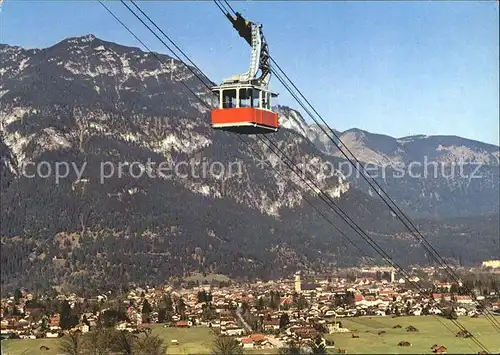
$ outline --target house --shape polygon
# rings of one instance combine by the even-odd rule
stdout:
[[[443,346],[436,345],[434,347],[433,345],[432,351],[437,354],[441,354],[446,352],[447,350],[446,346],[442,345]]]
[[[127,323],[125,322],[120,322],[116,324],[115,327],[116,330],[125,330],[127,327]]]
[[[60,314],[58,313],[55,314],[50,317],[49,324],[49,326],[54,327],[58,327],[60,322]]]
[[[358,305],[364,303],[364,297],[361,295],[355,295],[354,301],[356,305]]]
[[[225,329],[221,330],[221,334],[231,336],[241,336],[244,334],[244,330],[242,328],[234,326],[229,326],[231,327],[226,327]]]
[[[445,293],[433,293],[432,296],[433,299],[438,302],[441,302],[442,298],[443,299],[446,301],[451,301],[451,294]]]
[[[82,333],[86,333],[89,332],[89,326],[86,324],[81,323],[79,324],[72,329],[77,330],[78,330],[82,332]]]
[[[261,342],[265,340],[266,340],[266,336],[263,334],[257,333],[253,333],[255,334],[252,334],[248,337],[250,338],[255,342]]]
[[[246,338],[242,338],[241,341],[243,348],[253,348],[254,346],[254,342],[251,338],[247,337]]]
[[[264,323],[264,330],[266,331],[279,330],[280,323],[279,319],[273,319],[269,320],[265,320]]]
[[[311,339],[309,340],[315,339],[318,334],[318,333],[315,328],[309,327],[299,327],[301,328],[296,328],[292,330],[293,334],[297,337],[303,340],[304,340]]]
[[[179,328],[186,328],[190,326],[188,321],[177,321],[176,323],[176,327]]]
[[[456,296],[456,302],[462,304],[473,304],[474,302],[470,296],[462,296],[458,295],[460,296]]]

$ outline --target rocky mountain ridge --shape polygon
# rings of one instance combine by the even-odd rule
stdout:
[[[304,199],[311,201],[331,217],[331,221],[345,231],[349,228],[319,201],[316,188],[309,186],[279,163],[279,159],[256,136],[241,137],[210,129],[209,112],[182,84],[181,80],[204,99],[213,100],[210,92],[180,63],[161,54],[162,62],[138,49],[104,41],[90,35],[65,40],[49,48],[30,50],[0,45],[1,199],[2,275],[2,287],[10,287],[24,283],[37,288],[59,283],[78,285],[132,281],[145,278],[159,280],[193,271],[218,272],[237,277],[270,277],[298,270],[326,270],[337,264],[374,263],[378,260],[368,246],[362,246],[367,255],[359,255]],[[291,120],[287,114],[280,112],[283,129],[269,137],[351,216],[380,242],[406,263],[427,262],[419,246],[394,236],[402,229],[383,205],[340,168],[325,172],[323,166],[337,166],[341,159],[320,149],[314,139],[287,126]],[[472,263],[494,249],[494,240],[488,232],[482,232],[482,241]],[[461,256],[455,250],[447,255],[456,259]],[[65,176],[55,177],[56,168]],[[160,166],[167,166],[167,174]]]
[[[363,166],[376,179],[378,184],[409,214],[415,217],[431,217],[435,218],[494,214],[498,212],[500,190],[499,185],[500,158],[498,146],[454,136],[429,136],[421,135],[399,138],[370,133],[359,129],[352,129],[342,132],[334,130],[334,134],[326,127],[321,127],[315,124],[309,125],[298,111],[285,107],[280,107],[282,125],[306,137],[321,151],[329,156],[342,159],[337,166],[354,186],[374,196],[374,191],[362,178],[355,168],[345,161],[345,157],[336,146],[345,147],[361,162],[355,166],[362,172]]]

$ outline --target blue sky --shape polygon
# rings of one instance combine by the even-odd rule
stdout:
[[[255,1],[231,1],[232,6],[250,19],[262,24],[273,57],[333,128],[344,130],[354,127],[398,137],[417,134],[438,135],[457,135],[499,145],[499,7],[496,1],[472,2],[459,1],[439,2],[421,1],[405,2]],[[237,34],[212,1],[138,1],[142,8],[191,58],[215,82],[247,70],[250,48]],[[5,0],[0,17],[0,42],[27,47],[43,47],[50,46],[67,37],[78,36],[91,33],[102,39],[136,47],[141,46],[95,1],[51,1]],[[106,1],[107,5],[154,51],[169,53],[118,1]],[[280,92],[279,103],[297,108],[297,104],[277,81],[272,80],[273,89]]]

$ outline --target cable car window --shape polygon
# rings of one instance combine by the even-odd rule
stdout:
[[[270,94],[266,92],[262,92],[262,108],[267,109],[271,108],[270,107]]]
[[[213,91],[213,92],[217,98],[217,106],[220,108],[222,108],[221,103],[220,96],[221,98],[221,93],[218,89],[217,91]]]
[[[229,90],[224,90],[223,93],[223,108],[235,108],[237,107],[236,94],[236,89],[233,89]]]
[[[260,91],[256,90],[252,90],[252,107],[257,108],[259,108],[260,107],[259,102],[259,95]]]
[[[251,107],[252,101],[251,102],[252,93],[252,89],[244,88],[246,89],[240,89],[240,96],[239,94],[240,99],[240,103],[239,107]]]

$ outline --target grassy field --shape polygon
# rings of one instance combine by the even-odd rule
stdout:
[[[460,338],[453,334],[460,331],[450,320],[429,316],[423,317],[401,317],[397,318],[387,317],[366,317],[342,319],[343,326],[359,334],[359,338],[353,338],[351,333],[327,335],[327,339],[333,339],[336,343],[336,348],[345,348],[348,353],[390,353],[394,354],[417,353],[432,353],[431,346],[435,344],[447,346],[448,353],[456,354],[461,353],[476,354],[480,350],[473,340]],[[463,317],[458,320],[463,326],[476,336],[479,341],[490,351],[494,353],[500,352],[500,335],[492,327],[488,320],[483,317],[477,318]],[[399,341],[407,341],[411,343],[412,347],[398,347]],[[405,328],[411,325],[418,329],[415,333],[407,332]],[[397,324],[401,325],[401,329],[392,329]],[[378,336],[379,331],[387,332]],[[446,329],[441,322],[445,324],[450,330]]]
[[[448,349],[448,353],[476,354],[480,350],[472,340],[458,338],[448,330],[434,317],[401,317],[397,318],[385,317],[366,317],[342,319],[343,326],[359,334],[360,338],[352,338],[351,333],[327,335],[327,338],[335,340],[337,349],[342,348],[346,349],[348,354],[357,354],[383,353],[390,354],[409,354],[414,353],[432,354],[430,347],[434,344],[445,345]],[[188,329],[166,328],[158,325],[153,327],[153,333],[162,337],[168,345],[168,354],[210,354],[211,340],[211,331],[207,328],[194,328]],[[39,339],[35,340],[12,340],[2,341],[2,355],[22,355],[34,355],[38,354],[57,355],[57,339]],[[500,337],[485,318],[481,317],[475,319],[464,317],[459,319],[460,323],[477,337],[491,352],[496,353],[500,352]],[[449,329],[456,333],[459,329],[451,321],[439,318]],[[397,344],[401,341],[408,341],[412,343],[412,347],[398,347]],[[415,333],[406,332],[405,328],[410,325],[415,327],[420,331]],[[249,354],[270,353],[270,349],[259,351],[248,351]],[[38,349],[43,345],[51,349],[43,352]],[[171,340],[177,340],[180,345],[171,345]],[[392,329],[395,324],[401,325],[401,329]],[[378,335],[383,329],[386,333]]]
[[[156,325],[152,327],[154,335],[160,335],[168,346],[168,354],[206,354],[210,353],[212,334],[209,328],[192,328],[188,329],[170,328],[164,328],[160,325]],[[2,355],[36,355],[40,354],[51,355],[58,355],[58,339],[32,339],[26,340],[6,340],[2,341]],[[40,346],[46,346],[50,349],[47,351],[40,351]],[[180,345],[171,345],[171,340],[177,340]]]

